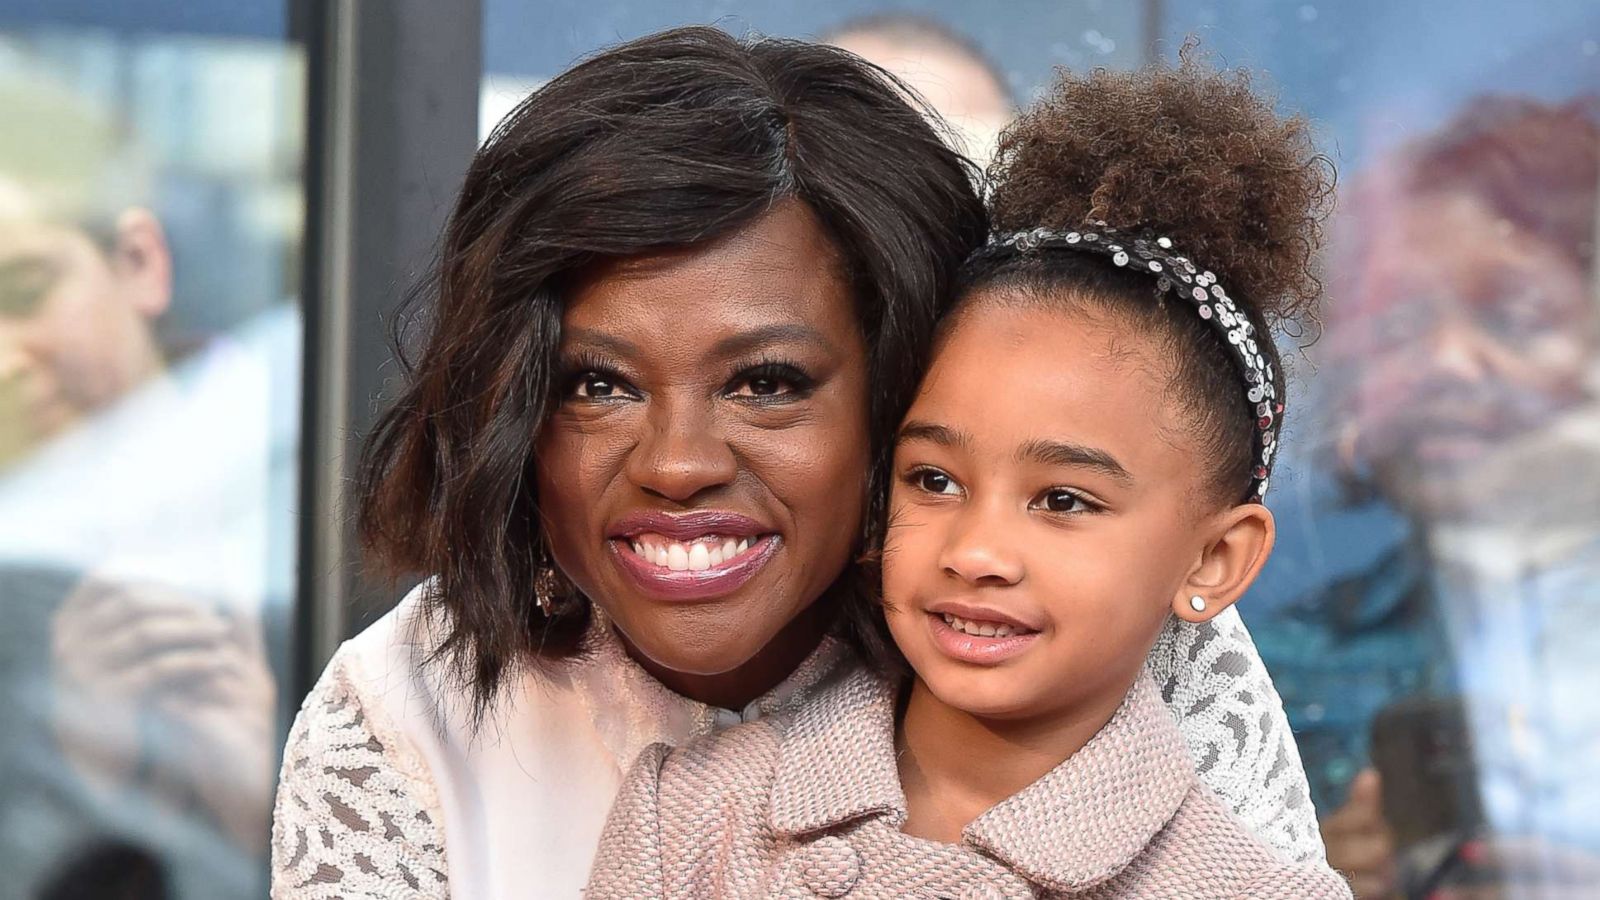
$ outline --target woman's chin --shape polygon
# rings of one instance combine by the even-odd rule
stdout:
[[[730,674],[751,662],[764,649],[765,641],[750,638],[751,634],[768,634],[760,629],[747,629],[733,624],[720,628],[677,627],[688,623],[664,623],[666,627],[642,629],[621,628],[624,640],[633,656],[660,678],[668,672],[690,677],[705,678]]]

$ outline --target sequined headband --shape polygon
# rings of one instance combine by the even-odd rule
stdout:
[[[1249,499],[1260,503],[1266,493],[1278,438],[1277,424],[1285,408],[1276,393],[1274,364],[1265,357],[1256,341],[1257,328],[1229,297],[1212,272],[1199,269],[1191,260],[1175,251],[1172,241],[1165,237],[1125,236],[1102,221],[1093,221],[1083,230],[1035,229],[990,237],[988,249],[1029,253],[1041,249],[1067,249],[1107,257],[1118,267],[1147,272],[1157,278],[1158,291],[1169,291],[1188,302],[1224,342],[1243,377],[1246,398],[1255,414],[1255,455]]]

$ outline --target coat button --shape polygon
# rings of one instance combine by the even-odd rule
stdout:
[[[828,898],[842,897],[852,890],[861,875],[861,861],[858,852],[843,839],[835,836],[826,836],[812,843],[801,852],[798,862],[798,871],[806,887],[816,896]]]

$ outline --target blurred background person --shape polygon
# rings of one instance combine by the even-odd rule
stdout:
[[[262,378],[296,378],[296,316],[267,315],[231,336],[180,347],[164,346],[156,326],[173,302],[174,262],[164,228],[147,203],[154,175],[130,126],[99,106],[42,77],[0,81],[0,314],[0,434],[7,435],[0,470],[0,603],[7,620],[0,638],[0,845],[1,897],[24,897],[94,880],[106,867],[95,847],[122,846],[170,866],[174,896],[221,897],[259,895],[280,710],[263,632],[263,617],[287,614],[287,596],[263,596],[260,570],[268,528],[251,496],[273,465],[293,464],[293,441],[274,440],[259,408],[240,405],[264,394]],[[167,879],[146,878],[140,891],[168,891]]]
[[[821,35],[820,41],[844,48],[894,74],[938,112],[949,126],[958,149],[982,167],[993,157],[999,134],[1015,114],[1017,103],[1003,72],[973,40],[933,16],[918,13],[898,12],[871,15],[847,21]]]
[[[1299,660],[1279,664],[1302,672],[1285,690],[1310,693],[1326,715],[1295,721],[1312,773],[1364,768],[1336,807],[1328,802],[1344,785],[1319,784],[1330,862],[1353,873],[1359,896],[1376,898],[1421,885],[1483,882],[1505,897],[1600,896],[1600,713],[1592,694],[1600,673],[1600,337],[1594,264],[1596,221],[1600,208],[1600,107],[1588,99],[1559,105],[1508,96],[1475,99],[1444,128],[1378,160],[1345,191],[1343,217],[1329,269],[1331,291],[1316,387],[1332,397],[1326,465],[1343,480],[1351,504],[1384,503],[1404,518],[1408,535],[1374,563],[1302,602]]]

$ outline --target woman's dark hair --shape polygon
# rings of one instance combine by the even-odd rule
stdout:
[[[746,227],[784,198],[798,198],[816,214],[844,261],[869,353],[875,502],[892,433],[912,392],[940,305],[949,297],[957,267],[988,230],[969,164],[947,146],[888,74],[839,49],[789,40],[736,38],[710,27],[670,30],[607,50],[570,69],[530,95],[498,126],[473,160],[443,238],[436,267],[419,296],[433,305],[430,329],[415,361],[402,352],[407,379],[394,405],[381,416],[362,459],[359,528],[368,552],[391,573],[416,572],[438,577],[425,606],[445,634],[435,657],[448,661],[482,714],[512,668],[578,653],[590,617],[587,602],[575,597],[552,619],[537,612],[533,582],[544,553],[534,475],[534,440],[554,402],[563,290],[577,271],[598,261],[699,245]],[[882,517],[874,501],[862,534]]]
[[[1189,43],[1176,67],[1154,66],[1125,74],[1099,70],[1082,77],[1063,71],[1051,92],[1004,133],[991,175],[991,212],[996,229],[1006,233],[1039,227],[1074,228],[1102,220],[1122,231],[1164,236],[1199,266],[1210,270],[1256,324],[1264,357],[1273,364],[1278,398],[1285,398],[1283,368],[1271,331],[1313,320],[1321,289],[1315,263],[1333,196],[1332,163],[1315,150],[1306,118],[1277,116],[1270,100],[1254,92],[1247,71],[1218,72]],[[1185,302],[1168,302],[1151,274],[1118,268],[1107,258],[1069,251],[1047,251],[1033,254],[977,253],[961,274],[958,307],[943,328],[970,312],[970,300],[980,294],[1008,302],[1085,308],[1123,316],[1131,328],[1159,340],[1170,365],[1167,394],[1185,405],[1217,498],[1233,504],[1249,494],[1255,453],[1256,415],[1244,396],[1243,376],[1217,333]]]

